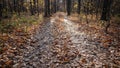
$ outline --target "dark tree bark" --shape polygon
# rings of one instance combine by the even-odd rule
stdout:
[[[50,15],[50,0],[44,0],[45,2],[45,11],[43,12],[45,12],[44,16],[47,17],[51,16]]]
[[[74,4],[75,6],[75,0],[71,0],[71,9],[72,7],[71,12],[75,13],[73,12],[75,12]]]
[[[2,17],[2,4],[0,4],[0,21]]]
[[[14,10],[15,13],[16,11],[16,0],[13,0]]]
[[[67,2],[67,15],[69,16],[71,13],[71,0],[67,0],[66,4]]]
[[[45,13],[44,16],[47,17],[48,15],[47,11],[48,13],[47,5],[47,1],[49,0],[44,0],[45,6],[44,4],[45,8],[44,6],[45,10],[44,8],[45,12],[44,10]]]
[[[109,19],[108,20],[110,12],[110,8],[112,1],[113,0],[104,0],[103,7],[102,11],[101,20],[108,21]]]
[[[21,8],[21,1],[19,0],[17,2],[17,11],[20,16]]]
[[[110,9],[112,2],[112,0],[104,0],[102,13],[101,18],[101,20],[107,21],[105,27],[105,32],[108,33],[108,29],[110,25]]]
[[[37,1],[37,10],[39,16],[39,4],[38,0]]]
[[[87,25],[89,23],[88,18],[89,11],[88,13],[89,8],[88,5],[89,7],[89,2],[87,2],[85,8],[84,6],[85,11],[86,21]]]
[[[12,1],[8,0],[9,10],[12,14],[13,11],[12,6],[11,3],[11,2]]]
[[[32,3],[32,1],[30,0],[30,9],[31,15],[34,15]]]
[[[54,13],[58,12],[57,11],[57,0],[54,0],[54,4],[53,2],[54,6]]]
[[[98,15],[100,3],[100,0],[96,0],[96,13],[95,11],[96,15],[96,19],[98,19]]]
[[[50,8],[51,12],[49,13],[53,14],[54,10],[54,5],[53,0],[50,0],[50,6],[51,4]]]
[[[20,11],[22,11],[23,13],[24,9],[24,5],[23,7],[24,1],[25,0],[20,0]]]
[[[78,0],[78,14],[80,14],[81,4],[81,0]]]
[[[32,10],[35,12],[33,12],[34,14],[37,13],[37,0],[33,0],[33,5],[34,3],[33,8]]]
[[[48,0],[48,16],[50,16],[50,0]]]

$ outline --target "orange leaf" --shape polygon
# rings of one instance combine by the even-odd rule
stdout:
[[[7,65],[11,65],[12,64],[12,60],[10,60],[5,63]]]

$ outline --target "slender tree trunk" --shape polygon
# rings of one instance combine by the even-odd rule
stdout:
[[[105,27],[105,32],[108,33],[108,29],[110,25],[110,9],[112,2],[112,0],[104,0],[102,13],[101,18],[101,20],[107,21]]]
[[[13,10],[12,12],[12,10],[11,1],[8,0],[9,10],[12,15]]]
[[[89,5],[87,1],[87,7],[86,7],[85,11],[86,21],[87,25],[89,23],[88,20],[88,13],[89,15],[88,11],[89,7],[88,6]]]
[[[24,12],[24,8],[23,3],[24,5],[24,0],[19,1],[21,2],[20,5],[20,9],[23,13]]]
[[[44,16],[47,17],[51,16],[50,15],[50,0],[44,0],[45,2],[45,12]]]
[[[96,19],[98,20],[98,13],[100,8],[99,7],[100,0],[96,0],[96,13],[95,11],[96,15]]]
[[[107,3],[108,5],[108,0],[104,0],[102,13],[101,20],[103,20],[107,21],[107,16],[106,16],[108,11],[107,8],[108,10]]]
[[[71,13],[71,0],[67,0],[67,15],[69,16]]]
[[[31,15],[34,15],[33,10],[32,1],[30,0],[30,9]]]
[[[2,4],[0,4],[0,21],[2,17]]]
[[[54,0],[54,4],[53,2],[54,6],[54,13],[58,12],[57,11],[57,0]]]
[[[109,21],[108,20],[110,12],[110,8],[112,1],[113,0],[104,0],[102,13],[101,18],[101,20]]]
[[[50,16],[50,0],[48,0],[48,16]]]
[[[15,13],[16,11],[16,0],[13,0],[14,10]]]
[[[78,14],[80,14],[81,4],[81,0],[78,0]]]
[[[32,9],[34,14],[37,13],[37,0],[33,0],[33,5],[34,3],[33,8],[34,9]]]
[[[39,16],[39,4],[38,0],[37,1],[37,12]]]
[[[48,15],[47,11],[48,13],[47,6],[47,0],[44,0],[45,6],[45,11],[43,12],[45,12],[44,16],[47,17]]]
[[[21,3],[20,5],[21,1],[19,1],[21,0],[17,1],[17,9],[18,15],[20,15],[21,7]]]

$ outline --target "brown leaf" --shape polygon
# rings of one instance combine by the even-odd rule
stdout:
[[[5,51],[8,50],[8,49],[9,48],[5,47],[1,50]]]
[[[57,45],[58,43],[58,41],[56,41],[55,40],[54,45]]]
[[[84,58],[80,61],[83,63],[87,63],[86,59]]]
[[[11,60],[8,61],[4,64],[9,65],[10,65],[14,62]]]

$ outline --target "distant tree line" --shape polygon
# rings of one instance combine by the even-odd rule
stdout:
[[[85,14],[86,18],[86,22],[89,23],[88,19],[87,18],[88,15],[96,15],[96,19],[102,20],[107,22],[107,25],[105,27],[105,31],[107,34],[108,30],[109,25],[110,27],[110,23],[111,17],[117,16],[116,15],[120,17],[120,3],[119,5],[120,1],[120,0],[65,0],[67,1],[66,6],[67,6],[66,11],[67,9],[67,15],[70,15],[72,12],[72,10],[78,10],[76,12],[79,14]]]
[[[113,16],[120,13],[119,10],[120,12],[120,6],[119,8],[120,4],[119,5],[120,1],[120,0],[0,0],[0,18],[4,17],[8,17],[15,13],[19,15],[24,12],[26,13],[30,13],[32,15],[38,14],[39,15],[40,13],[44,13],[44,16],[47,17],[48,17],[54,13],[56,13],[58,11],[62,11],[67,12],[68,15],[71,15],[71,13],[75,12],[79,14],[81,13],[85,13],[86,15],[91,14],[95,14],[97,18],[101,13],[101,20],[108,20],[110,16],[110,14]]]
[[[35,15],[35,14],[39,15],[40,13],[44,13],[44,17],[49,17],[54,13],[58,12],[59,11],[66,12],[68,16],[72,14],[73,13],[84,14],[86,17],[86,22],[89,23],[88,18],[87,20],[89,14],[90,15],[95,15],[97,20],[101,20],[108,21],[108,23],[105,29],[106,33],[108,29],[108,28],[110,25],[110,20],[112,16],[116,16],[116,15],[120,17],[120,0],[0,0],[0,21],[3,18],[7,18],[12,17],[12,15],[16,14],[20,15],[24,13],[26,14]]]
[[[15,13],[20,15],[20,13],[24,12],[28,13],[28,12],[32,13],[30,14],[33,15],[37,13],[39,14],[42,10],[43,12],[43,7],[44,9],[43,5],[43,1],[41,0],[0,0],[0,14],[1,12],[0,17],[7,17],[13,14],[15,14]]]

